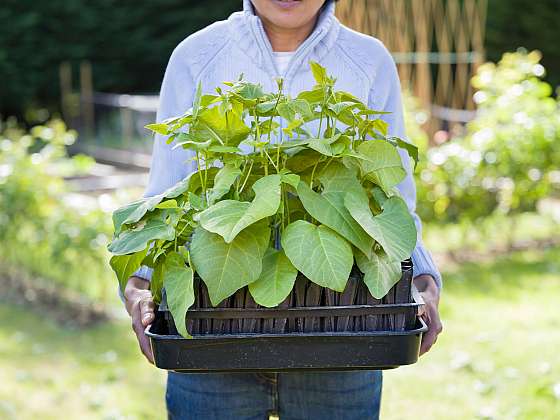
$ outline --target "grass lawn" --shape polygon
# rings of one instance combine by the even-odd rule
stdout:
[[[385,374],[382,419],[560,419],[560,405],[560,252],[559,248],[545,251],[520,252],[492,263],[464,265],[446,274],[443,299],[441,306],[445,329],[436,346],[414,366],[400,368]],[[64,330],[38,314],[3,303],[0,307],[0,419],[164,419],[164,373],[146,364],[141,357],[127,319],[86,330]]]

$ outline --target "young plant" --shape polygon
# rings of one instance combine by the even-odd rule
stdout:
[[[242,79],[225,83],[227,90],[216,88],[216,94],[202,94],[199,84],[192,108],[181,115],[147,127],[192,153],[199,169],[161,194],[139,200],[115,211],[113,218],[115,234],[109,249],[113,255],[111,262],[122,288],[133,272],[144,264],[154,269],[150,287],[157,303],[164,287],[166,291],[167,302],[180,334],[186,337],[185,314],[194,301],[193,278],[196,273],[206,284],[211,302],[215,306],[246,285],[257,304],[272,308],[283,301],[292,290],[298,271],[317,284],[339,292],[343,291],[355,261],[363,275],[363,279],[372,295],[381,299],[401,277],[401,261],[410,257],[417,237],[414,221],[395,187],[407,176],[396,146],[404,147],[412,157],[417,158],[416,148],[400,139],[387,136],[387,123],[378,117],[384,113],[372,110],[350,93],[334,90],[335,81],[318,63],[310,62],[316,85],[292,98],[284,93],[281,78],[276,93],[264,93],[261,86]]]

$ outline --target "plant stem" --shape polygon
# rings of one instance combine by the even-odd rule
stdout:
[[[239,192],[240,195],[243,191],[251,173],[251,172],[253,165],[253,160],[250,161],[250,165],[248,171],[248,172]]]
[[[208,203],[207,190],[207,175],[208,171],[207,164],[207,154],[205,151],[204,156],[204,194],[206,201],[206,203]]]
[[[267,148],[263,148],[265,154],[268,159],[271,163],[274,168],[275,168],[277,173],[279,172],[279,170],[277,166],[273,160],[268,153],[266,149]],[[266,170],[267,168],[266,166],[265,171],[266,176],[268,174]],[[268,167],[268,163],[267,161],[267,165]]]
[[[280,87],[277,97],[275,105],[273,109],[273,115],[270,120],[270,125],[268,135],[268,142],[270,145],[270,137],[272,130],[272,124],[276,111],[282,92],[281,88]],[[282,144],[282,140],[283,140],[282,136],[280,136],[280,142],[276,142],[278,143],[276,161],[276,168],[277,174],[279,171],[279,167],[280,149],[279,144]]]
[[[206,198],[205,184],[202,175],[202,171],[200,163],[200,156],[198,151],[196,151],[196,158],[198,170],[196,171],[198,172],[201,184],[201,186],[203,189],[204,194],[204,198]]]
[[[319,159],[315,164],[312,171],[311,176],[310,182],[310,186],[311,190],[313,188],[313,184],[315,172],[319,162]]]
[[[284,224],[285,219],[287,219],[287,222],[288,226],[291,222],[290,221],[290,214],[289,207],[288,194],[286,190],[287,189],[283,189],[284,200],[285,210],[285,216],[282,221],[283,222],[282,231],[282,233],[285,227]]]

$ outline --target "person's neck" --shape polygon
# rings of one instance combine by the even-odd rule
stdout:
[[[276,26],[262,17],[261,15],[260,17],[263,23],[263,26],[271,44],[272,50],[275,52],[289,52],[296,51],[297,49],[312,32],[317,20],[317,16],[304,26],[297,28],[283,28]]]

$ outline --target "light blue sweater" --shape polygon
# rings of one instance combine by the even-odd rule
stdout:
[[[242,72],[247,81],[261,83],[265,91],[276,91],[274,78],[279,75],[275,65],[271,46],[260,19],[255,13],[250,0],[244,0],[243,11],[234,13],[226,20],[217,22],[189,36],[176,47],[171,56],[163,80],[157,117],[158,121],[181,114],[192,106],[193,97],[197,84],[201,82],[204,93],[209,93],[224,81],[235,80]],[[389,134],[406,139],[402,110],[400,82],[395,64],[390,54],[380,41],[372,37],[354,31],[341,24],[334,15],[335,2],[327,0],[312,33],[299,47],[292,58],[284,74],[284,91],[295,97],[299,91],[309,89],[315,84],[307,61],[314,60],[326,67],[328,72],[336,78],[336,88],[350,92],[375,109],[391,112],[383,117],[389,123]],[[164,137],[156,134],[149,180],[145,196],[152,196],[162,192],[196,169],[196,164],[191,158],[190,151],[179,148],[172,150],[173,145],[167,145]],[[400,149],[401,156],[409,175],[398,187],[416,221],[418,232],[418,242],[412,255],[415,276],[422,274],[431,274],[441,288],[441,277],[429,253],[423,246],[421,235],[421,222],[416,213],[416,191],[408,155]],[[151,278],[151,270],[143,266],[135,275],[147,279]]]

